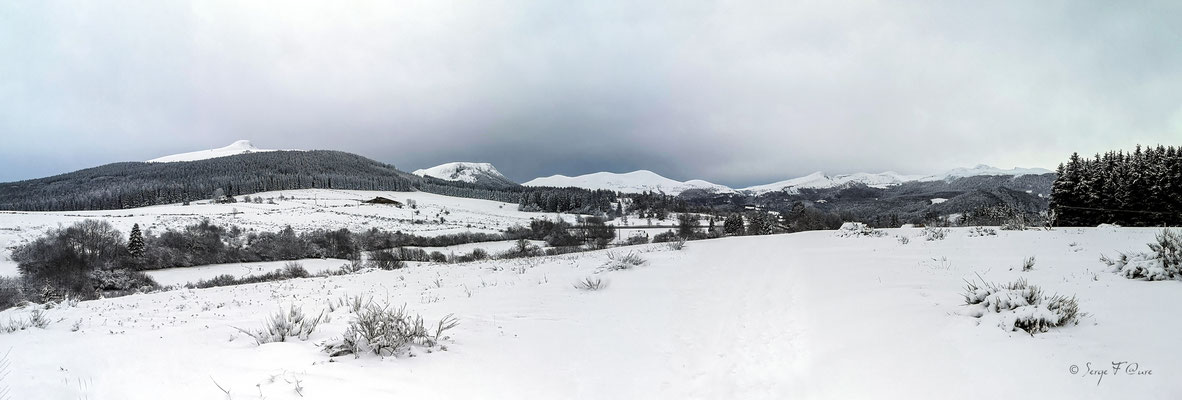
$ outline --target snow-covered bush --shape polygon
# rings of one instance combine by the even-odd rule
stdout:
[[[923,235],[926,241],[931,241],[942,240],[946,238],[949,231],[948,229],[941,228],[925,227],[923,231]]]
[[[152,278],[143,272],[124,269],[119,269],[109,270],[101,269],[90,271],[88,274],[95,288],[101,290],[106,290],[125,291],[137,289],[149,289],[158,288],[159,286]]]
[[[606,287],[607,286],[606,282],[599,278],[594,278],[588,277],[578,281],[573,285],[577,289],[591,291],[596,291]]]
[[[1035,264],[1035,256],[1031,256],[1024,259],[1021,270],[1024,272],[1028,272],[1028,271],[1032,270]]]
[[[841,225],[836,234],[839,237],[878,237],[885,236],[886,233],[870,227],[864,223],[856,222],[846,222]]]
[[[361,271],[365,269],[365,263],[360,259],[352,259],[347,263],[343,265],[337,270],[329,273],[329,275],[346,275],[356,273]]]
[[[28,320],[31,326],[43,329],[49,326],[50,321],[45,312],[41,309],[36,309],[31,310]]]
[[[514,247],[497,255],[497,259],[510,259],[517,258],[534,257],[543,254],[542,249],[538,246],[531,244],[527,239],[518,239],[515,243]]]
[[[998,232],[994,229],[981,226],[975,226],[969,231],[968,236],[973,237],[996,236]]]
[[[1046,296],[1038,286],[1030,284],[1023,278],[1007,284],[988,283],[982,280],[978,282],[967,282],[964,294],[965,304],[970,307],[966,314],[979,318],[991,313],[1000,315],[999,327],[1011,331],[1020,329],[1032,335],[1036,333],[1045,332],[1050,328],[1078,322],[1079,311],[1077,299],[1058,295]]]
[[[206,280],[200,280],[195,283],[188,283],[184,286],[191,289],[198,288],[206,288],[257,283],[300,278],[306,278],[310,276],[308,272],[300,263],[290,262],[285,264],[284,268],[275,270],[264,274],[247,276],[240,278],[227,274],[222,274]],[[349,268],[349,264],[341,268],[343,269]]]
[[[1003,223],[1000,227],[1001,230],[1023,230],[1027,229],[1027,226],[1023,220],[1019,218],[1014,219],[1009,219],[1003,222]]]
[[[421,316],[408,314],[405,305],[395,308],[385,305],[370,303],[358,311],[339,342],[323,344],[323,350],[333,356],[352,354],[358,356],[365,352],[371,352],[380,356],[396,355],[412,345],[435,347],[441,339],[446,339],[444,333],[458,325],[458,320],[451,313],[439,321],[432,332],[425,326]]]
[[[652,242],[655,243],[672,242],[681,239],[676,233],[670,230],[670,231],[659,233],[653,236]]]
[[[1114,267],[1116,272],[1120,275],[1130,279],[1159,280],[1165,280],[1182,279],[1182,235],[1170,229],[1166,229],[1156,235],[1154,243],[1148,243],[1151,253],[1142,253],[1122,254],[1116,260],[1102,256],[1101,260],[1110,266]]]
[[[289,337],[297,337],[302,340],[307,340],[310,335],[320,323],[324,317],[323,311],[318,315],[312,318],[304,314],[301,307],[297,307],[293,304],[286,313],[282,309],[266,320],[262,329],[254,331],[240,328],[234,328],[253,338],[258,345],[274,342],[284,342]]]
[[[390,249],[372,251],[368,263],[368,267],[384,270],[391,270],[403,268],[405,265],[396,252]]]
[[[488,252],[481,248],[474,248],[470,253],[458,256],[454,258],[454,261],[462,263],[466,262],[479,261],[484,260],[489,258]]]
[[[26,281],[19,277],[14,277],[0,276],[0,310],[2,310],[20,305],[28,301],[27,293]]]
[[[634,252],[630,252],[625,255],[619,255],[612,252],[607,253],[609,260],[605,266],[607,270],[624,270],[645,264],[647,261]]]
[[[0,323],[0,333],[11,333],[20,330],[28,329],[33,327],[43,329],[47,328],[51,321],[46,312],[40,308],[32,308],[27,318],[9,318],[7,323]]]
[[[648,236],[642,235],[634,235],[629,237],[624,241],[628,245],[637,245],[648,244],[649,240]]]
[[[909,237],[901,235],[897,235],[899,236],[896,236],[898,242],[902,245],[910,244],[909,243],[910,241]]]

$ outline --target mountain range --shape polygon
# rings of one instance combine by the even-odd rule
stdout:
[[[1054,174],[1042,169],[1000,169],[982,165],[930,175],[904,175],[892,172],[831,175],[819,172],[796,178],[737,189],[700,180],[677,181],[646,170],[623,173],[602,172],[572,177],[557,175],[535,179],[520,185],[508,179],[489,163],[453,162],[408,173],[388,164],[340,151],[284,151],[261,149],[246,141],[239,141],[225,147],[156,158],[148,162],[113,163],[49,177],[0,184],[0,209],[34,211],[116,209],[208,199],[217,188],[233,196],[269,191],[309,188],[410,191],[511,202],[548,211],[605,210],[616,200],[611,191],[626,193],[658,192],[677,197],[668,207],[704,207],[717,210],[740,210],[752,206],[788,213],[803,208],[829,213],[831,219],[858,219],[889,227],[898,221],[928,220],[932,215],[950,215],[998,205],[1033,213],[1046,211]]]
[[[815,172],[808,175],[767,184],[738,188],[732,188],[702,180],[677,181],[646,170],[623,173],[600,172],[571,177],[558,175],[533,179],[522,184],[526,186],[572,187],[611,190],[628,193],[638,193],[649,191],[677,195],[692,189],[719,194],[735,193],[756,196],[776,192],[794,193],[802,189],[819,189],[836,188],[853,184],[860,184],[875,188],[883,189],[909,182],[928,182],[945,181],[977,176],[1002,176],[1013,177],[1027,175],[1040,175],[1053,172],[1042,168],[1022,168],[1002,169],[984,165],[971,168],[957,168],[939,174],[927,175],[906,175],[893,172],[828,175],[822,172]]]
[[[906,175],[890,171],[879,173],[859,173],[831,175],[819,171],[803,176],[766,184],[735,188],[698,179],[679,181],[665,177],[648,170],[641,170],[623,173],[598,172],[575,176],[556,175],[536,178],[520,184],[529,187],[575,187],[594,190],[609,190],[627,193],[658,192],[674,195],[693,189],[716,194],[741,194],[755,196],[776,192],[794,193],[802,189],[821,189],[842,187],[851,184],[860,184],[875,188],[883,189],[907,182],[921,182],[942,181],[975,176],[1008,176],[1039,175],[1053,172],[1042,168],[1019,168],[1003,169],[985,165],[978,165],[971,168],[956,168],[938,174],[926,175]],[[414,170],[413,175],[449,181],[479,184],[483,186],[514,186],[518,184],[507,178],[490,163],[478,162],[450,162],[428,168]],[[243,154],[278,151],[258,148],[247,140],[239,140],[225,147],[171,155],[152,159],[147,162],[170,162],[193,161]]]

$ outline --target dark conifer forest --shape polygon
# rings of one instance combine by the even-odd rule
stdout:
[[[1058,179],[1053,183],[1051,207],[1056,225],[1064,226],[1092,226],[1107,223],[1129,226],[1176,226],[1182,224],[1182,156],[1177,148],[1160,146],[1143,148],[1138,146],[1132,152],[1114,151],[1088,158],[1073,154],[1068,162],[1058,167]]]

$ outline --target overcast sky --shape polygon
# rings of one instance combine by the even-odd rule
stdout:
[[[358,153],[408,171],[450,161],[487,161],[518,182],[545,175],[649,169],[675,179],[699,178],[735,186],[770,182],[817,171],[926,173],[979,164],[1052,168],[1072,152],[1091,153],[1141,144],[1182,144],[1182,8],[1179,2],[984,1],[874,2],[787,1],[741,2],[600,0],[539,2],[427,0],[423,1],[325,2],[156,1],[118,2],[13,1],[0,3],[0,181],[34,178],[102,164],[224,146],[241,138],[265,148],[332,149]]]

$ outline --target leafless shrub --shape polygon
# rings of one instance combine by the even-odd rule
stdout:
[[[582,290],[593,291],[597,291],[607,286],[606,282],[599,278],[594,278],[588,277],[581,280],[575,282],[573,286],[577,289]]]
[[[1027,272],[1032,270],[1035,264],[1035,259],[1034,255],[1029,257],[1025,258],[1022,265],[1022,270],[1023,272]]]
[[[997,234],[996,229],[979,226],[974,226],[969,232],[968,236],[973,237],[996,236]]]
[[[323,311],[313,319],[303,313],[302,308],[293,304],[285,314],[282,309],[267,319],[262,329],[255,331],[247,330],[240,328],[234,328],[253,338],[258,345],[274,342],[284,342],[289,337],[296,337],[305,341],[321,322],[324,316]]]
[[[420,315],[411,315],[406,309],[405,305],[395,308],[388,305],[380,305],[371,303],[354,316],[340,342],[325,344],[323,350],[333,356],[348,354],[360,355],[360,353],[371,352],[380,356],[397,355],[412,345],[433,347],[446,337],[444,333],[458,325],[458,319],[450,314],[441,319],[435,327],[434,332],[428,331]]]
[[[33,309],[30,314],[29,318],[29,322],[31,326],[42,329],[47,328],[50,322],[46,314],[43,310],[39,309]]]
[[[925,227],[923,231],[924,236],[926,241],[931,241],[942,240],[946,238],[949,231],[948,229],[941,228]]]
[[[623,270],[642,265],[647,262],[638,254],[634,252],[630,252],[625,255],[619,255],[612,252],[607,252],[609,261],[605,267],[609,270]]]

